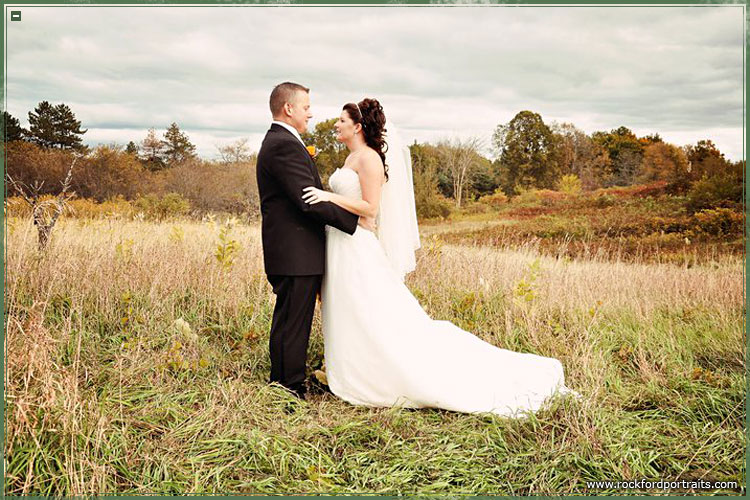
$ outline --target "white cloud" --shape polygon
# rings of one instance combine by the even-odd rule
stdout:
[[[497,124],[508,121],[524,108],[540,113],[546,121],[568,121],[589,132],[626,126],[637,131],[655,132],[678,143],[711,137],[729,158],[738,159],[742,156],[743,68],[744,19],[741,6],[663,7],[505,7],[501,6],[361,7],[243,6],[181,7],[159,5],[134,7],[91,6],[23,7],[23,22],[8,24],[8,110],[24,122],[27,114],[39,101],[66,102],[89,131],[85,137],[90,143],[141,140],[150,126],[162,131],[174,120],[187,132],[203,156],[214,156],[216,143],[245,136],[257,150],[270,119],[266,101],[272,86],[287,79],[311,86],[315,121],[337,116],[343,103],[367,96],[379,98],[407,140],[433,141],[449,135],[480,135],[489,138]]]

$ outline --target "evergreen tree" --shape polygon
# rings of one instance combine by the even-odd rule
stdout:
[[[75,118],[74,114],[68,106],[62,103],[56,106],[51,105],[48,101],[41,101],[33,111],[28,113],[30,127],[29,134],[31,141],[44,148],[75,149],[80,149],[84,148],[81,137],[88,130],[81,130],[81,122]]]
[[[173,122],[167,130],[164,136],[164,151],[166,162],[170,167],[184,162],[195,157],[195,147],[190,141],[187,135],[180,130],[177,124]]]
[[[81,130],[81,122],[76,119],[75,115],[69,107],[63,103],[54,106],[54,122],[56,134],[55,145],[63,149],[70,149],[79,150],[83,148],[81,136],[88,130]]]
[[[138,156],[139,150],[139,146],[132,141],[129,141],[125,149],[126,153]]]
[[[24,129],[20,125],[20,121],[6,111],[3,111],[3,140],[6,142],[21,140],[24,138]]]
[[[47,101],[41,101],[33,111],[28,113],[30,138],[32,142],[44,148],[54,148],[56,135],[55,126],[55,112],[54,107]]]

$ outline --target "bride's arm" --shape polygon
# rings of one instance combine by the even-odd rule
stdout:
[[[374,218],[378,214],[380,198],[384,173],[382,163],[379,156],[375,153],[363,159],[358,172],[362,194],[362,199],[356,199],[325,191],[320,190],[314,187],[308,187],[304,189],[303,200],[311,205],[323,201],[329,201],[348,211],[365,218]]]

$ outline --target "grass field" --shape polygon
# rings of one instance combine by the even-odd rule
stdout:
[[[266,382],[269,370],[267,339],[274,300],[262,270],[258,226],[181,221],[160,223],[117,220],[62,219],[55,229],[51,246],[43,256],[36,252],[35,230],[28,219],[12,218],[7,221],[5,292],[5,494],[57,495],[223,493],[342,493],[547,495],[625,493],[624,489],[588,489],[586,481],[641,479],[735,481],[740,487],[716,490],[671,490],[675,493],[744,493],[746,435],[744,257],[729,253],[681,264],[540,251],[538,245],[498,245],[482,238],[442,238],[452,229],[426,225],[417,267],[406,283],[433,318],[450,320],[496,346],[559,358],[565,367],[568,384],[583,395],[582,401],[557,402],[525,421],[433,410],[375,409],[352,406],[324,392],[300,403]],[[324,350],[316,312],[309,356],[311,367],[320,363]]]

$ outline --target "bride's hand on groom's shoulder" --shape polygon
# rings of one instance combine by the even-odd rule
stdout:
[[[304,193],[302,197],[303,201],[309,204],[314,204],[325,201],[331,201],[331,193],[314,187],[310,186],[303,189]]]

